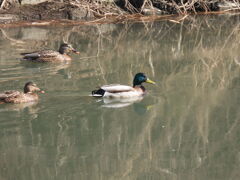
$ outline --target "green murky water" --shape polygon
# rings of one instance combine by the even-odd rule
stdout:
[[[239,15],[223,15],[221,16],[205,16],[189,17],[179,24],[168,21],[149,23],[110,24],[92,26],[56,27],[24,27],[1,29],[0,36],[0,91],[11,89],[22,89],[25,82],[32,80],[47,93],[40,96],[41,100],[37,104],[0,105],[0,179],[19,180],[37,180],[56,179],[60,180],[79,179],[181,179],[238,179],[240,164],[240,50]],[[133,102],[108,102],[89,97],[90,92],[98,86],[112,83],[131,84],[133,77],[138,72],[145,72],[157,85],[145,85],[149,94],[143,98]],[[79,56],[73,55],[73,63],[47,64],[21,63],[19,53],[44,49],[57,49],[61,41],[67,41],[83,53]]]

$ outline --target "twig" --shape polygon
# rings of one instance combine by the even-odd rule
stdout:
[[[3,0],[1,5],[0,8],[1,9],[3,9],[7,0]]]

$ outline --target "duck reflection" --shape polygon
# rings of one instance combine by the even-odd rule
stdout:
[[[38,102],[27,102],[27,103],[11,104],[6,104],[2,105],[0,112],[15,112],[22,113],[22,112],[26,113],[30,115],[34,118],[36,118],[38,115],[39,107],[37,106]]]
[[[123,98],[124,99],[119,98],[115,99],[117,98],[103,98],[102,100],[104,104],[103,103],[102,107],[111,108],[121,108],[126,107],[138,102],[142,101],[143,97],[144,96],[139,96],[139,97]]]
[[[69,62],[64,62],[52,64],[50,65],[45,63],[41,64],[33,62],[20,61],[21,65],[23,66],[34,73],[50,74],[53,75],[58,74],[65,75],[65,70],[69,68],[71,63]]]
[[[112,109],[127,108],[125,107],[130,108],[137,114],[141,116],[155,109],[156,105],[160,103],[161,104],[166,102],[166,100],[164,97],[158,98],[154,97],[156,96],[146,95],[148,96],[143,96],[125,99],[107,98],[100,99],[97,101],[102,103],[101,107],[106,108]]]
[[[116,109],[121,108],[133,106],[132,107],[134,111],[134,112],[140,115],[144,115],[146,113],[153,107],[155,102],[151,100],[150,103],[147,99],[147,101],[143,100],[144,98],[144,96],[140,96],[142,97],[136,97],[128,99],[112,99],[106,98],[99,100],[104,104],[100,107]]]
[[[150,104],[146,104],[142,102],[140,103],[135,103],[133,104],[133,108],[136,113],[140,115],[143,115],[153,107],[154,106]]]

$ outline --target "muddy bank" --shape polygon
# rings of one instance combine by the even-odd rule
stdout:
[[[240,5],[235,2],[226,0],[194,1],[194,3],[190,3],[193,1],[183,0],[112,0],[0,0],[1,7],[0,12],[0,24],[5,24],[19,22],[23,21],[28,22],[42,20],[72,20],[89,21],[96,20],[100,18],[104,18],[115,17],[120,18],[127,15],[137,14],[142,16],[155,15],[185,14],[187,13],[206,12],[239,9]]]
[[[94,18],[95,18],[94,14],[90,11],[83,7],[63,2],[45,2],[33,5],[29,4],[23,5],[17,5],[13,6],[8,9],[4,9],[0,11],[0,23],[7,23],[17,21],[24,21],[45,20],[56,20],[60,19],[79,20],[90,20]]]
[[[116,7],[116,5],[112,3],[108,3],[90,2],[87,0],[80,0],[82,1],[74,0],[51,0],[45,1],[41,3],[29,3],[23,4],[15,1],[22,1],[18,0],[9,0],[14,2],[11,4],[5,4],[7,7],[3,6],[0,11],[0,24],[17,22],[18,21],[26,21],[49,20],[75,20],[88,21],[95,20],[102,17],[106,15],[119,15],[120,13],[124,14],[120,8]]]

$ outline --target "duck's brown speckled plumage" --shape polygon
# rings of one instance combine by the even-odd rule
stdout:
[[[71,52],[75,52],[73,53],[79,54],[79,52],[74,49],[71,45],[64,43],[60,45],[59,51],[48,50],[44,50],[36,52],[26,53],[21,53],[22,56],[23,54],[23,60],[26,60],[36,62],[53,62],[66,61],[70,61],[72,60],[70,56],[68,54]]]
[[[37,92],[43,92],[36,86],[37,85],[31,82],[29,82],[25,84],[24,88],[24,92],[22,92],[14,90],[6,91],[2,93],[0,93],[0,104],[9,103],[23,103],[35,101],[38,101],[39,98]]]

